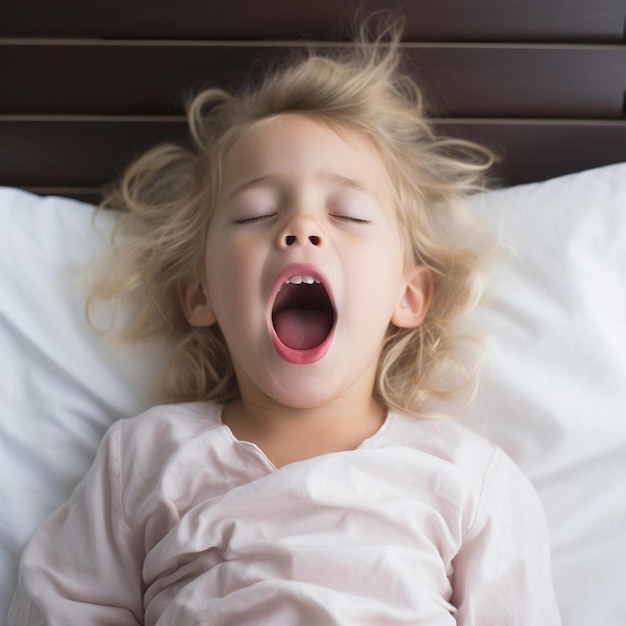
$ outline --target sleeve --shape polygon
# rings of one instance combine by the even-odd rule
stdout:
[[[120,440],[121,422],[112,426],[104,437],[92,466],[69,500],[50,516],[31,538],[21,558],[17,586],[8,615],[8,626],[61,625],[66,626],[135,625],[143,623],[142,569],[144,556],[141,538],[126,521],[122,500],[121,444]]]
[[[457,623],[461,626],[536,626],[557,626],[561,624],[552,578],[548,532],[544,514],[537,495],[529,481],[505,453],[496,447],[485,474],[476,515],[462,542],[461,548],[453,561],[452,585],[453,589],[452,603],[457,608]]]

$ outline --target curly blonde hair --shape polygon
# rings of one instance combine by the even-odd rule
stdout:
[[[300,113],[336,126],[354,129],[375,143],[395,185],[395,208],[405,239],[406,261],[426,265],[434,274],[434,294],[425,322],[415,330],[390,327],[382,350],[374,394],[387,408],[424,416],[429,402],[448,399],[477,381],[477,369],[461,369],[457,348],[460,338],[456,321],[476,303],[481,293],[481,252],[469,243],[472,226],[462,202],[466,195],[484,189],[484,174],[494,160],[491,151],[470,142],[437,136],[426,116],[420,90],[412,78],[401,70],[400,42],[402,25],[397,19],[376,38],[368,38],[364,26],[356,43],[326,52],[312,51],[266,72],[261,83],[235,94],[219,89],[205,89],[188,105],[188,123],[193,146],[164,145],[156,147],[131,164],[116,187],[105,198],[103,205],[124,210],[113,235],[113,246],[88,300],[88,312],[95,301],[136,294],[124,338],[136,338],[160,335],[171,339],[172,351],[159,390],[163,401],[215,400],[228,403],[240,394],[226,343],[218,325],[207,328],[190,327],[179,304],[179,290],[201,272],[209,229],[220,189],[222,164],[230,148],[252,125],[266,118],[286,113]]]

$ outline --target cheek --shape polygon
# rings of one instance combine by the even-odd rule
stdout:
[[[208,281],[210,298],[218,321],[223,330],[231,326],[241,323],[242,317],[254,310],[254,303],[258,296],[259,277],[256,270],[260,265],[252,247],[240,246],[226,242],[215,244],[207,260],[208,266]]]
[[[395,284],[402,278],[404,266],[404,247],[402,242],[398,236],[393,236],[393,233],[388,233],[386,236],[375,242],[371,249],[362,251],[364,252],[358,256],[366,266],[372,281],[378,283]]]
[[[347,286],[353,294],[353,301],[357,303],[362,317],[382,326],[386,326],[396,306],[401,287],[404,263],[400,251],[391,249],[385,245],[361,254],[356,254],[350,259],[346,274],[348,278]]]

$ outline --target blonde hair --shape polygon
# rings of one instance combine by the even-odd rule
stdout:
[[[163,335],[172,341],[171,357],[158,387],[164,401],[218,400],[225,403],[238,397],[239,392],[227,345],[217,323],[209,328],[193,328],[186,320],[177,297],[182,284],[191,284],[203,266],[206,241],[221,182],[221,168],[228,150],[257,121],[284,113],[301,113],[337,126],[356,130],[375,143],[395,185],[397,214],[404,235],[407,261],[426,265],[434,272],[434,296],[425,321],[418,329],[390,328],[383,346],[374,394],[386,407],[424,416],[429,402],[448,399],[475,382],[478,371],[462,371],[456,350],[460,339],[455,322],[477,302],[481,292],[481,254],[466,242],[471,226],[463,207],[463,197],[483,188],[484,173],[494,160],[489,150],[468,142],[437,136],[426,117],[419,87],[399,66],[401,23],[397,20],[369,42],[364,27],[356,43],[332,53],[310,52],[268,72],[259,86],[247,88],[235,95],[219,89],[204,89],[188,106],[188,122],[193,146],[162,145],[151,150],[131,164],[114,190],[105,197],[104,205],[127,211],[117,223],[112,250],[88,299],[88,312],[95,301],[136,294],[124,339]]]

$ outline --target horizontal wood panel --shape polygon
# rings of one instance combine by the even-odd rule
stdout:
[[[184,142],[187,135],[186,124],[182,122],[127,120],[35,121],[8,121],[0,119],[0,133],[2,148],[0,152],[0,184],[14,186],[66,186],[93,187],[117,178],[131,160],[155,144],[169,141]]]
[[[496,169],[496,176],[503,185],[510,185],[534,182],[613,163],[626,162],[626,121],[613,122],[534,120],[447,120],[438,125],[441,133],[483,143],[492,148],[501,159],[500,165]]]
[[[55,121],[9,120],[0,117],[0,135],[3,139],[0,154],[0,184],[21,187],[96,187],[117,177],[132,158],[156,143],[171,140],[181,142],[185,140],[186,128],[183,121],[117,120],[65,120]],[[498,173],[505,184],[525,183],[615,162],[626,161],[626,122],[562,122],[515,120],[445,120],[437,123],[442,132],[482,142],[493,148],[503,158]]]
[[[626,6],[623,0],[482,0],[478,2],[463,0],[370,0],[366,3],[359,0],[334,0],[325,2],[318,0],[273,0],[267,3],[256,0],[205,0],[201,2],[194,0],[152,0],[148,3],[111,0],[105,3],[86,2],[82,0],[3,0],[0,16],[0,36],[77,36],[115,38],[260,39],[307,38],[327,39],[346,38],[351,17],[357,7],[365,4],[367,11],[396,9],[407,18],[407,38],[416,41],[623,41]]]
[[[454,117],[594,118],[619,118],[623,116],[624,94],[626,87],[626,46],[596,47],[522,46],[494,46],[458,47],[443,49],[413,49],[410,57],[419,79],[423,82],[427,99],[433,103],[436,113]]]
[[[164,114],[182,112],[185,98],[207,85],[236,86],[278,57],[304,50],[295,46],[159,44],[155,42],[107,44],[95,42],[0,43],[0,113],[67,114]],[[408,45],[405,51],[408,67],[416,74],[434,111],[439,115],[467,117],[526,117],[621,118],[626,84],[626,46],[557,46],[459,45]]]

